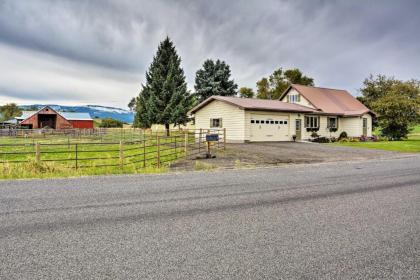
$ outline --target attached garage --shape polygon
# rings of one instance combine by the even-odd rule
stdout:
[[[251,113],[250,118],[250,141],[254,142],[261,141],[290,141],[289,132],[289,117],[280,115],[272,114],[265,114]]]

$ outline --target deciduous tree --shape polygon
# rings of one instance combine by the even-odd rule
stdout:
[[[302,85],[313,86],[314,84],[313,78],[306,76],[297,68],[293,69],[289,69],[284,71],[281,67],[272,73],[268,78],[263,78],[257,82],[257,86],[258,90],[257,95],[258,98],[267,99],[278,99],[285,90],[292,84],[298,84]]]
[[[14,103],[10,103],[0,107],[0,111],[1,115],[0,118],[3,120],[9,120],[15,117],[20,116],[22,112],[18,106]]]
[[[254,93],[254,92],[252,88],[242,87],[239,90],[239,94],[241,98],[253,98],[255,94]]]
[[[407,137],[410,126],[414,125],[420,121],[420,82],[416,80],[404,81],[398,80],[393,77],[387,77],[383,75],[379,75],[376,77],[371,76],[364,81],[361,90],[362,96],[358,98],[368,107],[378,114],[378,123],[381,128],[382,135],[395,139],[399,139]]]

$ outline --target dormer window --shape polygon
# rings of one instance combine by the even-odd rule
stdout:
[[[291,103],[296,103],[300,102],[300,94],[289,94],[288,97],[288,102]]]

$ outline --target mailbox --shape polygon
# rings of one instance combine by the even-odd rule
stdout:
[[[215,142],[219,141],[219,135],[217,134],[206,134],[206,141],[209,142]]]

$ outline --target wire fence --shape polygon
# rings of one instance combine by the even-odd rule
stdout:
[[[159,167],[182,158],[193,159],[204,155],[208,156],[213,152],[226,149],[226,129],[214,129],[208,130],[198,129],[196,130],[180,130],[170,131],[169,135],[164,131],[151,132],[140,130],[136,131],[132,130],[131,140],[121,137],[119,141],[105,141],[105,137],[99,139],[65,137],[69,134],[55,134],[45,138],[29,137],[24,138],[27,142],[15,143],[2,143],[0,138],[0,164],[16,165],[34,162],[40,164],[44,162],[59,164],[64,167],[77,169],[90,168],[112,167],[123,168],[128,165],[135,165],[136,168]],[[109,133],[115,134],[115,130],[101,130],[104,136],[110,136]],[[123,129],[124,136],[128,131]]]

